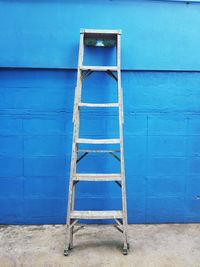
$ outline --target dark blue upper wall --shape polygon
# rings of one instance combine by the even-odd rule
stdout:
[[[123,32],[122,38],[123,68],[132,70],[136,69],[149,70],[200,70],[200,36],[199,32],[200,18],[200,5],[196,3],[180,3],[176,1],[110,1],[106,0],[86,1],[53,0],[31,1],[16,0],[14,1],[0,1],[0,66],[5,67],[61,68],[76,68],[80,28],[120,28]]]

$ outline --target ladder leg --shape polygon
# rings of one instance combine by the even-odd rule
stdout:
[[[117,54],[117,64],[118,68],[117,75],[118,96],[119,106],[119,121],[120,141],[120,162],[121,166],[120,166],[122,178],[122,187],[121,185],[122,193],[122,203],[123,223],[123,254],[126,255],[128,254],[128,249],[129,247],[127,239],[127,210],[126,197],[125,178],[124,158],[124,154],[123,135],[123,124],[124,120],[123,111],[123,100],[122,96],[121,77],[121,72],[120,68],[121,62],[121,50],[120,35],[118,35],[117,38],[117,50],[116,48]]]
[[[74,220],[70,219],[70,215],[68,215],[67,225],[66,234],[66,239],[64,251],[64,255],[67,256],[68,256],[69,252],[69,250],[73,248],[73,234],[74,226],[72,226],[70,225],[74,222],[72,221]],[[71,201],[69,202],[70,208],[69,206],[70,210],[70,211],[74,209],[75,195],[75,185],[72,186],[72,190],[71,193],[72,191]]]
[[[75,95],[74,107],[73,120],[74,124],[73,135],[72,156],[71,160],[70,179],[69,185],[68,202],[67,222],[66,245],[65,243],[64,255],[67,256],[69,252],[69,251],[73,246],[73,232],[74,226],[71,226],[72,221],[71,218],[71,212],[74,208],[75,194],[75,185],[73,181],[73,177],[76,172],[77,151],[77,147],[76,142],[79,132],[79,124],[80,118],[79,109],[77,105],[78,102],[80,102],[81,94],[82,83],[81,78],[81,73],[79,68],[77,79],[77,83]],[[80,37],[79,55],[79,59],[78,66],[82,65],[83,59],[83,34],[81,34]]]
[[[71,223],[72,223],[70,215],[72,208],[74,204],[74,189],[73,176],[74,170],[76,166],[76,162],[77,156],[76,146],[74,142],[73,141],[72,150],[71,168],[71,169],[69,185],[68,200],[67,218],[66,225],[67,223],[66,236],[66,240],[64,252],[64,255],[67,256],[71,247],[70,244],[71,239],[72,241],[72,235],[73,235],[72,231],[72,227],[70,227]]]
[[[123,220],[123,244],[124,242],[123,247],[123,254],[126,255],[128,254],[129,244],[128,246],[127,230],[127,215],[126,200],[125,185],[123,181],[122,182],[122,198]],[[122,178],[123,180],[125,179],[123,178]]]
[[[64,255],[67,256],[68,256],[69,251],[70,247],[70,243],[71,229],[70,230],[71,219],[69,219],[71,218],[67,219],[66,236],[66,240],[65,242]],[[69,215],[68,216],[69,218]]]
[[[73,233],[74,227],[73,225],[70,229],[70,233],[69,246],[71,250],[73,247]],[[74,183],[72,191],[72,209],[70,210],[74,210],[75,202],[75,196],[76,186]]]
[[[76,168],[77,152],[77,148],[75,143],[73,143],[72,150],[71,170],[70,179],[69,189],[68,198],[68,205],[67,218],[66,241],[64,252],[64,255],[68,256],[69,251],[73,246],[73,226],[71,227],[72,220],[71,219],[70,214],[73,209],[74,209],[75,195],[75,185],[73,181],[73,177],[74,169]]]
[[[74,209],[75,199],[75,183],[74,185],[72,181],[72,185],[70,185],[68,201],[68,210],[67,221],[66,238],[66,242],[65,244],[64,255],[66,255],[67,257],[69,249],[72,249],[73,247],[73,234],[74,226],[71,226],[72,222],[73,222],[70,217],[70,212]]]

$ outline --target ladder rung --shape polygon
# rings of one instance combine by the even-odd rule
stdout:
[[[81,70],[85,70],[98,71],[117,71],[118,69],[118,67],[116,66],[81,66],[79,67]]]
[[[77,143],[88,144],[118,144],[120,143],[120,139],[90,139],[82,138],[78,138],[77,141]]]
[[[116,219],[123,218],[122,213],[122,211],[110,210],[108,211],[71,211],[70,217],[74,219]]]
[[[81,31],[81,33],[96,34],[111,34],[115,35],[117,34],[121,34],[121,30],[105,30],[101,29],[103,30],[99,29],[98,30],[94,29],[81,29],[80,33]]]
[[[120,150],[116,149],[118,150],[101,150],[97,149],[99,150],[95,150],[87,149],[88,150],[84,149],[79,149],[78,152],[85,153],[113,153],[120,152]]]
[[[102,104],[96,103],[79,103],[79,106],[84,107],[119,107],[119,104],[117,103],[100,103]]]
[[[96,174],[95,173],[91,174],[93,173],[85,174],[77,173],[76,175],[75,173],[73,180],[78,181],[120,181],[122,180],[120,174],[98,174],[100,173]]]

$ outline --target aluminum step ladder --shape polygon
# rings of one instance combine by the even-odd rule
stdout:
[[[84,226],[77,226],[78,221],[82,219],[112,219],[117,223],[114,225],[123,235],[123,254],[126,255],[128,254],[129,245],[127,239],[127,216],[126,193],[125,183],[124,160],[123,135],[123,105],[121,81],[120,56],[120,46],[121,30],[104,30],[82,29],[80,32],[80,40],[78,65],[77,82],[75,92],[73,119],[74,126],[73,133],[73,138],[71,164],[68,199],[67,222],[66,220],[67,228],[66,242],[64,252],[65,257],[69,254],[69,250],[73,248],[73,234]],[[121,188],[122,206],[122,210],[100,210],[96,211],[88,210],[75,210],[75,190],[76,184],[81,181],[114,181]],[[119,119],[119,138],[111,139],[94,139],[80,138],[79,134],[80,120],[80,115],[81,107],[94,108],[117,108]],[[117,93],[118,103],[104,103],[100,104],[94,103],[84,103],[81,101],[82,85],[83,81],[94,72],[105,72],[115,80],[117,84]],[[103,173],[77,173],[77,163],[89,153],[109,153],[119,161],[120,167],[120,173],[107,174]],[[87,66],[83,65],[84,53],[84,46],[109,47],[116,47],[116,66]],[[81,150],[78,146],[82,144],[96,145],[103,144],[117,144],[120,148],[117,150],[88,150]],[[120,153],[120,156],[116,155],[116,151]]]

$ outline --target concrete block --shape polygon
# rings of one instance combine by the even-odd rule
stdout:
[[[0,117],[1,126],[0,129],[0,135],[17,135],[22,134],[23,130],[23,121],[21,117],[19,116],[14,115],[10,114],[5,115],[1,114]]]
[[[182,197],[147,197],[146,200],[146,222],[149,223],[159,223],[166,222],[164,223],[171,222],[183,222],[184,220],[184,212],[185,214],[184,205],[184,198]]]
[[[187,138],[188,154],[189,156],[194,157],[199,157],[200,155],[200,137],[196,135],[194,136],[188,136]]]
[[[147,193],[147,197],[169,197],[173,196],[174,197],[179,196],[183,196],[185,192],[185,182],[186,184],[185,177],[183,176],[171,176],[173,177],[167,176],[156,178],[147,176]]]
[[[1,156],[0,157],[0,177],[19,177],[23,176],[23,159],[21,157]]]
[[[185,175],[186,171],[186,160],[185,158],[173,157],[167,157],[163,158],[160,157],[156,158],[148,158],[148,175],[152,176],[163,175]]]
[[[170,115],[165,114],[161,115],[150,115],[148,118],[148,135],[159,135],[157,136],[164,135],[175,135],[177,136],[186,134],[187,122],[187,118],[186,116]]]
[[[76,190],[77,194],[80,198],[89,198],[87,197],[96,198],[104,198],[114,197],[119,198],[121,195],[121,190],[118,185],[114,182],[79,182],[81,183],[77,184]]]
[[[154,156],[186,156],[186,141],[185,137],[181,136],[149,136],[148,139],[148,154]]]
[[[100,154],[90,154],[88,155],[79,162],[77,168],[77,172],[88,173],[119,173],[120,169],[120,166],[119,161],[118,161],[110,155],[108,154],[102,154],[98,153]]]
[[[72,125],[71,121],[72,117],[72,114],[67,114],[66,116],[60,115],[51,115],[47,114],[46,116],[44,115],[37,116],[35,115],[31,115],[23,120],[24,133],[28,135],[57,135],[66,134],[71,135],[72,131]]]
[[[136,223],[140,221],[144,222],[145,220],[145,198],[143,196],[135,195],[131,195],[131,196],[127,198],[127,202],[128,218],[128,222],[131,223]]]
[[[24,136],[24,152],[25,156],[64,156],[68,153],[69,155],[71,152],[71,141],[70,139],[63,135],[43,135],[37,136],[39,135],[35,135],[31,136]]]
[[[147,131],[148,127],[147,120],[148,120],[147,116],[140,114],[128,112],[126,112],[126,108],[125,107],[124,120],[124,134],[125,136],[132,135],[136,135],[143,136],[147,135]]]
[[[181,111],[194,110],[198,110],[198,104],[199,92],[193,89],[197,86],[199,78],[197,75],[190,75],[188,73],[181,77],[180,73],[156,72],[136,72],[134,73],[127,73],[127,76],[129,75],[129,78],[125,75],[124,87],[127,88],[133,87],[135,89],[130,92],[125,91],[124,99],[125,99],[129,110],[151,112],[168,112],[175,111],[173,112]]]
[[[139,156],[145,156],[147,153],[147,136],[133,136],[127,135],[129,136],[125,136],[124,141],[124,146],[125,154],[129,155],[129,157],[134,156],[132,157]]]
[[[136,196],[139,195],[145,197],[146,193],[146,181],[147,177],[143,175],[128,175],[127,173],[126,178],[126,187],[127,197],[131,197],[132,195]]]
[[[200,201],[199,197],[186,197],[185,202],[185,215],[187,219],[187,217],[191,217],[195,218],[196,217],[199,221],[200,217],[199,215],[200,213]]]
[[[200,174],[200,158],[198,157],[190,157],[188,160],[188,174],[191,175],[195,175]]]
[[[118,116],[110,114],[106,114],[100,115],[100,113],[97,115],[91,111],[89,117],[88,114],[89,110],[87,113],[81,113],[80,135],[82,137],[90,138],[91,137],[95,138],[93,137],[99,138],[97,137],[106,138],[118,138],[119,134],[119,121]],[[103,111],[101,109],[101,114],[102,114]]]
[[[192,116],[190,116],[188,120],[188,125],[187,134],[190,135],[200,135],[200,117],[196,115],[196,116],[194,115]]]
[[[134,156],[132,157],[126,154],[125,155],[125,169],[126,175],[138,175],[143,176],[141,175],[146,175],[147,169],[147,160],[146,156]]]
[[[14,178],[6,177],[7,178],[1,177],[0,180],[0,199],[5,198],[9,199],[12,198],[21,198],[23,195],[24,185],[24,181],[22,177],[12,177]]]
[[[35,157],[28,157],[24,158],[24,175],[27,176],[64,176],[66,173],[66,162],[64,157],[48,156],[39,156]]]
[[[107,197],[92,197],[94,198],[88,197],[84,197],[84,198],[77,196],[76,200],[75,205],[78,210],[105,210],[121,210],[122,206],[121,205],[121,198],[119,197],[111,197],[113,196]]]
[[[0,155],[3,156],[3,155],[10,156],[22,156],[23,154],[23,136],[17,135],[11,135],[7,136],[3,135],[4,136],[0,135]]]
[[[26,214],[28,218],[32,218],[37,217],[35,218],[42,217],[42,218],[49,217],[62,217],[66,212],[66,199],[60,198],[25,198],[24,201],[24,214]]]
[[[193,176],[187,176],[186,187],[186,193],[188,197],[192,197],[197,199],[200,198],[200,182],[199,175]]]
[[[0,224],[18,224],[22,222],[24,217],[23,204],[24,200],[20,197],[15,198],[11,198],[5,197],[7,198],[0,198]]]
[[[187,216],[186,214],[185,219],[185,223],[186,221],[189,225],[189,223],[194,223],[192,224],[197,223],[199,223],[200,221],[200,214],[196,214],[196,216]]]
[[[67,177],[40,177],[36,176],[38,177],[25,177],[24,180],[24,194],[25,198],[65,198],[67,194],[68,190],[67,182]]]
[[[43,111],[46,110],[52,111],[53,110],[66,110],[67,105],[67,101],[66,88],[58,85],[56,87],[53,85],[47,85],[41,88],[39,84],[35,87],[30,83],[28,87],[20,86],[21,87],[8,88],[0,87],[0,92],[3,98],[1,106],[2,109],[16,109],[23,110],[23,109]]]

